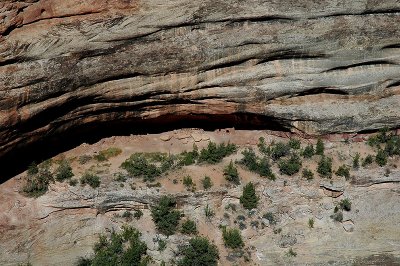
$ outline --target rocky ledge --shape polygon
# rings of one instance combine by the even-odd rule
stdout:
[[[269,144],[287,140],[256,131],[215,132],[189,131],[176,131],[161,134],[110,138],[93,145],[82,145],[54,158],[52,169],[56,170],[60,161],[69,159],[75,176],[70,180],[78,180],[88,171],[97,174],[101,181],[100,186],[95,188],[70,182],[52,182],[45,194],[37,198],[27,197],[22,193],[25,184],[26,172],[0,185],[0,264],[7,266],[21,265],[28,262],[34,265],[75,265],[80,257],[90,257],[99,234],[108,235],[127,224],[136,227],[142,234],[142,240],[148,245],[148,253],[155,262],[149,265],[162,265],[162,260],[168,265],[175,265],[170,261],[179,259],[179,247],[187,243],[189,237],[179,231],[168,237],[157,231],[151,213],[151,208],[157,205],[162,196],[171,195],[177,200],[176,208],[184,214],[185,218],[195,222],[200,234],[216,244],[220,252],[219,265],[311,265],[315,266],[330,265],[400,265],[400,236],[399,232],[400,206],[400,182],[399,155],[389,158],[385,167],[379,167],[375,162],[352,169],[347,179],[338,175],[336,171],[341,165],[353,165],[355,152],[361,154],[362,160],[376,151],[364,143],[346,142],[325,142],[325,155],[333,159],[333,174],[331,179],[320,177],[316,168],[321,155],[315,155],[308,159],[302,157],[302,168],[315,172],[314,178],[305,178],[301,171],[291,176],[282,175],[276,164],[271,161],[271,169],[277,175],[274,181],[250,171],[241,164],[237,164],[241,185],[235,185],[224,179],[224,169],[229,162],[242,160],[244,151],[250,147],[259,154],[257,139],[262,136]],[[216,164],[198,163],[172,170],[152,182],[145,182],[140,178],[128,176],[120,166],[134,152],[162,152],[176,154],[191,149],[195,143],[201,149],[208,146],[208,141],[236,143],[239,150]],[[221,227],[239,228],[245,244],[244,250],[250,262],[243,258],[239,250],[231,250],[224,245]],[[254,182],[259,202],[257,208],[246,210],[240,202],[244,186],[250,182]],[[96,158],[101,151],[111,147],[122,150],[120,154],[100,163]],[[213,184],[206,190],[202,181],[205,175],[211,178]],[[160,250],[156,239],[164,239],[168,244],[165,250]],[[144,217],[136,219],[130,216],[140,209]],[[344,200],[350,203],[349,209],[338,209]],[[193,183],[189,189],[183,180],[189,176]],[[207,215],[206,208],[210,208],[215,215]],[[309,139],[302,147],[316,142]]]
[[[138,124],[147,121],[154,123],[183,119],[187,121],[219,117],[219,121],[230,120],[233,125],[244,122],[270,127],[277,125],[288,130],[314,134],[369,131],[386,126],[396,129],[400,124],[400,65],[400,3],[396,0],[320,1],[302,0],[279,1],[271,0],[238,1],[138,0],[79,1],[73,0],[7,0],[0,2],[0,157],[47,137],[56,137],[74,130],[93,129],[102,122],[130,122]]]

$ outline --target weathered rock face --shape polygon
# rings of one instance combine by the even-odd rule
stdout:
[[[306,0],[274,1],[254,0],[250,1],[124,0],[91,1],[64,0],[4,0],[0,5],[0,156],[48,136],[54,136],[75,129],[79,130],[103,122],[162,121],[184,118],[188,120],[203,116],[232,115],[232,123],[244,121],[265,125],[276,124],[288,129],[311,133],[354,132],[377,129],[384,126],[395,127],[400,126],[400,65],[400,4],[398,0],[316,1]]]
[[[164,195],[172,195],[177,201],[177,208],[185,214],[185,218],[195,221],[201,235],[206,236],[218,246],[220,253],[219,265],[316,265],[400,265],[400,236],[399,232],[400,206],[400,169],[393,165],[399,165],[399,157],[391,158],[386,168],[372,166],[353,169],[349,180],[334,176],[328,181],[316,175],[312,181],[302,178],[300,173],[290,177],[279,174],[278,169],[273,169],[277,177],[276,181],[263,178],[238,166],[242,185],[232,186],[224,183],[223,168],[231,161],[241,158],[240,151],[216,165],[198,164],[176,169],[168,175],[157,179],[161,186],[151,187],[137,178],[129,178],[125,181],[116,181],[114,171],[120,172],[119,165],[134,151],[156,151],[177,153],[189,148],[195,143],[201,148],[207,145],[208,140],[217,141],[222,139],[240,145],[241,150],[250,146],[257,150],[256,143],[261,135],[267,137],[267,141],[278,140],[260,131],[205,133],[201,131],[177,131],[154,135],[109,138],[95,145],[84,145],[62,155],[68,158],[75,158],[83,152],[87,155],[98,154],[98,150],[111,145],[123,148],[123,152],[103,165],[94,160],[83,165],[76,160],[71,165],[77,178],[88,169],[101,173],[101,186],[95,189],[85,186],[74,186],[58,182],[51,184],[47,193],[39,198],[28,198],[19,192],[24,184],[24,173],[0,185],[0,265],[9,266],[25,264],[29,261],[33,265],[75,265],[79,257],[91,255],[99,233],[108,234],[128,224],[138,229],[149,248],[148,253],[155,261],[154,265],[160,265],[162,260],[171,266],[170,259],[177,259],[178,246],[187,243],[189,237],[179,233],[168,237],[166,251],[160,251],[155,240],[159,237],[166,238],[156,232],[150,209]],[[240,229],[252,262],[233,260],[235,252],[224,248],[220,226],[238,227],[242,221],[244,226]],[[366,144],[350,143],[337,145],[326,150],[326,155],[334,159],[334,170],[339,165],[352,163],[352,154]],[[242,207],[239,200],[245,184],[250,181],[256,184],[256,192],[259,198],[258,208],[250,212]],[[343,198],[352,202],[350,211],[343,211],[343,221],[334,221],[331,217],[335,212],[335,208]],[[194,193],[187,190],[182,183],[182,176],[192,176],[197,189]],[[138,220],[124,218],[124,212],[138,209],[143,210],[143,217]],[[214,184],[209,190],[204,190],[199,181],[209,173]],[[303,167],[314,170],[316,166],[315,158],[303,161]],[[204,210],[208,205],[216,214],[212,217],[206,217]],[[297,257],[290,257],[286,254],[291,247],[297,253]],[[271,222],[264,215],[269,212],[273,214],[275,222]],[[311,217],[314,222],[311,229],[309,224]]]

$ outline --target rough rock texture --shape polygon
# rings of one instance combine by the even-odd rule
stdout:
[[[313,0],[268,1],[208,0],[197,1],[181,0],[91,0],[87,1],[69,0],[5,0],[0,3],[0,156],[39,139],[108,121],[142,121],[158,118],[155,122],[181,118],[190,120],[197,116],[236,115],[229,118],[234,122],[258,123],[267,127],[272,124],[307,133],[356,132],[380,128],[384,126],[396,127],[400,126],[400,82],[400,15],[400,5],[398,0],[317,1]]]
[[[393,172],[394,179],[386,184],[378,183],[370,187],[359,186],[346,183],[345,197],[352,200],[352,211],[344,213],[343,223],[335,222],[330,218],[335,205],[340,200],[328,197],[322,192],[317,183],[313,184],[305,181],[289,179],[290,184],[285,186],[283,180],[272,182],[265,179],[259,179],[257,185],[261,198],[262,205],[253,216],[246,217],[248,226],[242,233],[247,244],[252,247],[252,265],[400,265],[400,238],[399,234],[400,204],[400,171]],[[14,265],[28,261],[36,265],[74,265],[79,256],[86,256],[92,253],[93,243],[97,241],[99,233],[104,233],[119,229],[124,223],[124,219],[118,218],[125,210],[142,209],[145,216],[140,220],[130,222],[143,233],[143,240],[149,245],[149,254],[158,262],[171,259],[178,246],[187,240],[185,236],[179,235],[168,238],[168,248],[166,252],[158,252],[153,240],[155,233],[148,208],[162,196],[169,193],[166,189],[144,188],[133,190],[126,186],[122,189],[116,182],[94,190],[89,187],[71,187],[65,184],[52,185],[50,192],[38,199],[30,199],[17,194],[17,179],[12,179],[0,187],[0,199],[7,204],[0,205],[0,261],[2,265]],[[234,203],[238,205],[242,187],[227,189],[214,189],[208,192],[201,191],[194,193],[174,193],[183,212],[201,227],[205,227],[211,239],[221,244],[220,224],[235,226],[232,222],[222,218],[222,214],[227,212],[234,218],[240,213],[227,211],[228,203]],[[275,213],[277,225],[263,228],[250,228],[250,221],[259,219],[267,211]],[[204,207],[208,204],[220,214],[207,222],[204,217]],[[363,172],[353,178],[378,179],[381,172],[372,170]],[[368,264],[354,262],[366,260],[369,255],[382,256],[380,263]],[[298,254],[296,258],[289,258],[284,254],[291,246]],[[313,229],[308,228],[307,222],[310,217],[315,217],[315,224]],[[232,265],[225,258],[226,253],[222,253],[220,265]],[[282,233],[273,233],[278,228],[282,228]],[[271,195],[268,190],[275,191]]]
[[[277,177],[275,182],[250,172],[238,165],[241,186],[229,186],[223,175],[223,169],[231,161],[241,160],[243,149],[251,147],[257,152],[257,140],[261,135],[269,142],[283,140],[260,131],[209,132],[198,130],[176,130],[172,132],[134,136],[114,137],[103,140],[93,145],[84,144],[53,159],[53,170],[58,168],[56,161],[61,158],[70,158],[76,180],[88,170],[100,174],[101,184],[99,188],[93,189],[88,186],[73,186],[59,182],[51,183],[48,193],[36,199],[23,196],[20,192],[24,184],[25,173],[15,177],[0,185],[0,265],[12,266],[30,262],[34,265],[74,265],[80,256],[90,255],[99,233],[107,234],[127,223],[139,229],[157,266],[164,260],[168,266],[170,259],[174,259],[180,245],[187,242],[188,237],[179,233],[168,238],[166,251],[160,252],[154,238],[167,238],[157,233],[148,209],[163,195],[168,194],[177,198],[177,206],[187,218],[196,222],[200,233],[216,243],[220,251],[219,265],[227,266],[270,265],[336,265],[400,265],[400,179],[400,156],[389,158],[387,167],[379,167],[375,164],[351,171],[351,178],[347,180],[335,175],[327,181],[316,174],[313,180],[307,180],[299,173],[289,177],[280,174],[275,164],[273,171]],[[129,178],[125,181],[115,181],[116,173],[121,173],[120,165],[134,152],[169,152],[176,154],[192,148],[195,142],[199,149],[208,145],[208,140],[229,142],[239,145],[239,151],[215,165],[199,164],[184,167],[159,178],[150,186],[137,178]],[[351,165],[356,152],[361,153],[363,158],[374,150],[364,143],[348,142],[334,143],[326,141],[325,155],[333,158],[333,170],[342,164]],[[220,225],[240,228],[251,262],[235,258],[235,251],[224,248]],[[249,211],[239,206],[244,184],[254,182],[260,201],[257,209]],[[80,164],[80,155],[92,156],[109,147],[120,147],[123,153],[103,163],[93,160]],[[343,211],[343,222],[334,221],[331,217],[337,204],[345,198],[351,200],[351,211]],[[125,220],[123,213],[141,208],[144,215],[140,220]],[[196,192],[189,192],[182,183],[182,178],[189,175],[196,185]],[[318,156],[303,160],[303,167],[316,171]],[[214,185],[205,191],[200,183],[206,174],[210,177]],[[204,209],[207,205],[216,213],[212,218],[206,217]],[[266,215],[269,211],[273,214],[275,222],[270,223]],[[290,248],[298,254],[295,258],[287,255]],[[314,220],[313,228],[309,228],[309,218]],[[243,223],[245,227],[240,227],[239,218]],[[160,182],[159,186],[153,187],[156,182]]]

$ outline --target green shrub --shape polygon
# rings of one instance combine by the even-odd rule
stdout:
[[[80,257],[77,262],[76,265],[79,266],[91,266],[92,264],[91,259],[83,257]],[[29,266],[31,266],[30,264]]]
[[[375,157],[375,160],[378,165],[381,166],[381,167],[386,165],[387,164],[387,160],[388,160],[386,152],[383,150],[379,149]]]
[[[389,129],[386,127],[381,129],[380,128],[378,135],[376,136],[378,141],[381,143],[386,143],[391,137],[390,133],[388,136]]]
[[[118,182],[122,182],[122,183],[126,181],[127,179],[127,178],[126,174],[119,172],[114,174],[115,178],[114,180]]]
[[[385,151],[388,156],[400,155],[400,136],[393,136],[386,142]]]
[[[352,204],[350,200],[346,198],[346,199],[341,200],[339,204],[339,205],[342,210],[349,211],[351,210],[351,206]]]
[[[314,152],[318,155],[324,155],[324,144],[322,140],[323,139],[318,138],[316,146],[316,152]]]
[[[340,211],[337,212],[330,216],[333,220],[340,222],[344,221],[343,220],[343,213]]]
[[[198,161],[201,162],[206,162],[211,164],[215,164],[221,162],[223,158],[230,155],[235,153],[237,151],[237,147],[235,144],[227,143],[229,144],[222,143],[218,145],[212,142],[209,142],[207,148],[203,148],[200,152],[199,158]]]
[[[74,175],[72,171],[72,168],[67,160],[62,160],[59,165],[58,169],[56,171],[56,180],[61,182],[67,179],[69,179],[73,177]]]
[[[271,149],[271,157],[274,161],[278,160],[282,157],[287,156],[290,152],[290,146],[284,143],[280,142],[274,144]]]
[[[330,178],[331,178],[332,174],[332,159],[328,157],[322,156],[321,160],[319,161],[317,171],[320,175],[321,177]]]
[[[180,253],[182,254],[182,258],[177,262],[178,266],[218,266],[219,253],[217,247],[213,244],[206,238],[202,237],[196,237],[189,240],[189,245],[180,248]]]
[[[194,221],[190,220],[186,220],[186,221],[182,223],[182,226],[181,233],[188,235],[194,235],[198,233],[196,223]]]
[[[339,176],[345,177],[347,179],[351,178],[350,177],[350,169],[349,167],[345,165],[341,165],[336,172],[336,175]]]
[[[363,161],[362,166],[364,167],[373,163],[373,156],[371,155],[367,155]]]
[[[203,188],[206,190],[212,187],[213,185],[213,184],[210,177],[209,176],[205,176],[203,180],[202,181]]]
[[[300,157],[296,154],[292,154],[290,158],[286,160],[281,160],[279,163],[279,167],[281,174],[285,174],[291,176],[299,172],[302,165],[302,163]]]
[[[244,166],[249,170],[258,174],[261,176],[265,177],[269,177],[271,179],[275,179],[275,175],[272,173],[271,166],[267,157],[259,158],[251,148],[247,148],[249,149],[245,149],[242,153],[243,157],[239,162],[240,164]]]
[[[129,211],[125,211],[122,215],[122,217],[129,221],[131,221],[133,216],[133,214]]]
[[[165,250],[167,246],[167,244],[166,240],[164,240],[159,238],[157,239],[158,245],[158,246],[157,250],[160,251],[160,252]]]
[[[372,147],[378,146],[380,143],[380,142],[377,137],[378,136],[370,136],[367,141],[367,144]]]
[[[314,174],[310,169],[306,168],[304,169],[303,169],[302,173],[302,177],[307,179],[308,180],[312,180],[314,178]]]
[[[313,218],[309,218],[308,223],[309,228],[314,228],[314,219]]]
[[[285,254],[289,257],[296,257],[297,255],[297,254],[291,247],[288,252]]]
[[[90,258],[81,258],[78,263],[79,266],[88,265],[122,265],[143,266],[148,265],[150,259],[147,255],[147,246],[144,242],[140,240],[141,233],[134,228],[130,227],[124,227],[122,232],[118,233],[112,233],[110,237],[100,236],[99,242],[94,245],[94,255]]]
[[[256,194],[254,186],[252,182],[250,182],[243,188],[243,192],[241,197],[240,198],[240,202],[243,206],[245,208],[250,210],[256,208],[257,208],[258,203],[259,199]]]
[[[258,164],[258,168],[256,172],[257,173],[261,176],[263,177],[267,177],[272,180],[275,180],[276,178],[275,174],[272,171],[270,163],[268,158],[266,157],[262,157],[264,158],[261,158]]]
[[[209,207],[208,203],[204,209],[204,212],[207,219],[211,219],[215,214],[215,213],[211,207]]]
[[[291,138],[290,139],[288,143],[288,145],[289,145],[291,149],[296,149],[296,150],[300,149],[301,145],[301,144],[300,140]]]
[[[175,156],[171,155],[167,155],[169,156],[164,157],[159,168],[160,173],[164,173],[170,170],[175,168],[176,167],[175,162]]]
[[[185,166],[191,165],[195,163],[197,158],[192,152],[188,152],[184,151],[186,152],[182,152],[179,157],[180,157],[178,164],[178,165]]]
[[[160,163],[164,161],[169,157],[172,156],[166,153],[160,152],[145,152],[143,153],[136,153],[136,155],[140,155],[145,157],[148,161],[154,163],[154,162],[158,162]]]
[[[303,151],[302,154],[304,158],[310,158],[315,154],[314,147],[312,144],[310,144],[306,146]]]
[[[234,249],[240,248],[244,246],[244,243],[241,235],[239,230],[235,228],[228,228],[224,227],[222,228],[223,232],[223,240],[226,247]]]
[[[85,173],[81,178],[80,182],[81,182],[82,186],[83,185],[87,184],[93,188],[95,188],[99,187],[101,182],[100,183],[100,179],[97,175],[90,173]]]
[[[386,128],[380,129],[378,134],[374,136],[369,137],[367,143],[372,147],[379,147],[381,143],[382,144],[387,142],[392,138],[392,134],[386,134],[390,131],[389,130],[386,126]]]
[[[198,158],[199,157],[198,148],[196,144],[193,145],[193,150],[189,152],[185,151],[183,152],[178,156],[179,160],[178,165],[185,166],[194,164]]]
[[[240,182],[238,171],[236,167],[234,165],[232,159],[229,164],[224,169],[224,175],[226,180],[233,183],[237,185],[241,183]]]
[[[160,176],[162,172],[161,169],[157,167],[154,163],[150,163],[148,159],[146,158],[144,154],[138,153],[134,153],[131,157],[121,164],[121,167],[126,170],[129,174],[135,177],[143,177],[145,181],[153,181],[156,177]]]
[[[271,150],[269,146],[268,148],[265,142],[265,139],[262,137],[259,138],[259,143],[257,145],[259,149],[260,152],[265,155],[269,155],[271,154]]]
[[[143,216],[143,212],[139,209],[140,210],[135,210],[134,215],[133,213],[134,218],[138,220]]]
[[[268,220],[270,225],[276,225],[277,222],[273,213],[272,212],[268,212],[264,214],[263,217],[264,219]]]
[[[78,180],[76,179],[70,179],[69,181],[69,185],[72,186],[76,186],[78,184]]]
[[[354,169],[358,169],[359,168],[360,154],[358,153],[356,153],[353,159],[353,167]]]
[[[103,162],[108,160],[104,154],[100,153],[98,154],[93,156],[93,158],[99,162]]]
[[[163,234],[168,236],[174,234],[176,230],[180,220],[181,216],[181,211],[175,210],[176,202],[174,198],[167,196],[163,196],[160,201],[157,205],[151,208],[151,212],[152,218],[155,224],[158,231]]]
[[[30,174],[26,177],[26,182],[23,188],[23,192],[28,196],[33,197],[38,197],[45,194],[47,192],[49,184],[54,181],[54,179],[53,175],[50,170],[50,164],[41,164],[40,166],[36,166],[37,168],[37,172],[35,168],[30,170]]]
[[[258,164],[258,159],[259,159],[252,148],[248,148],[243,151],[242,152],[243,157],[240,161],[240,164],[244,165],[245,167],[254,172],[258,170],[259,165]]]
[[[192,178],[188,175],[187,177],[186,175],[183,179],[183,183],[187,189],[191,188],[194,184]]]

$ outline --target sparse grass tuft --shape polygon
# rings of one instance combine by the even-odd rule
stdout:
[[[105,150],[100,151],[99,154],[95,155],[94,157],[97,161],[101,162],[108,161],[110,158],[115,157],[122,153],[122,150],[119,148],[113,147],[111,147]]]

